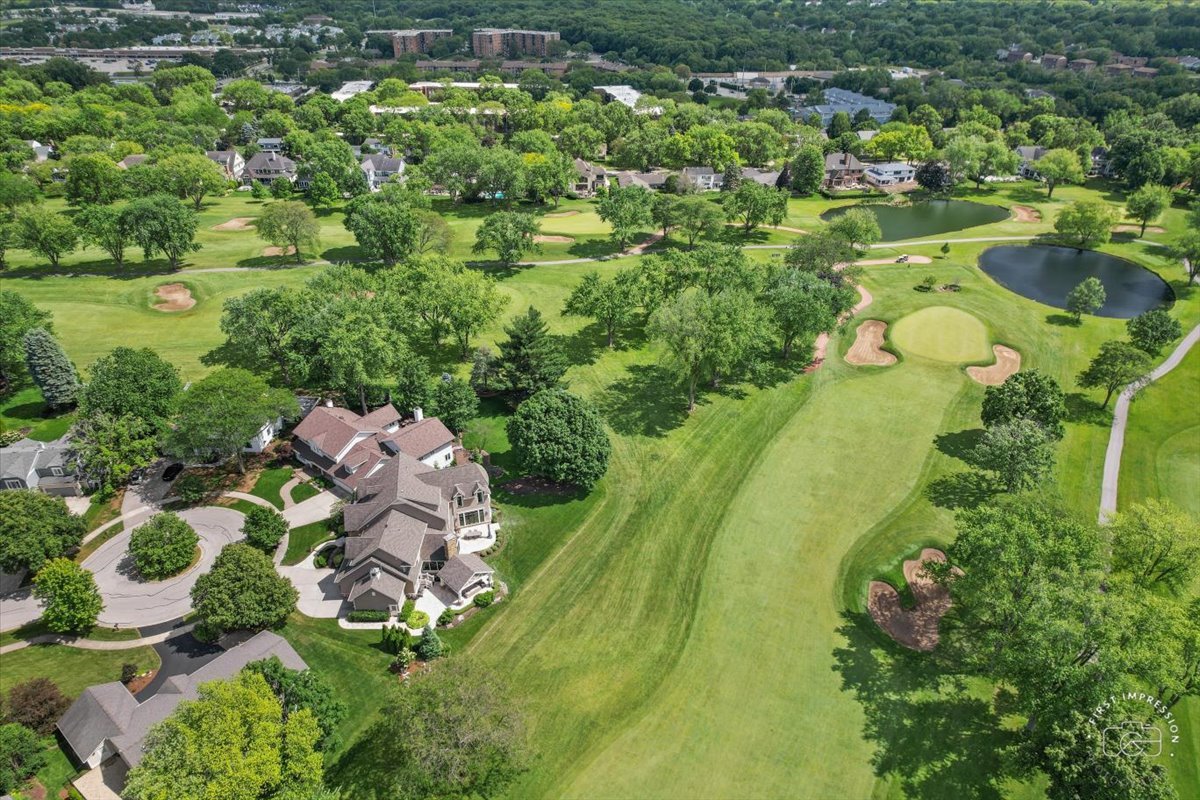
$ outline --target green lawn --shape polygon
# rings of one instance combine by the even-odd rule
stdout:
[[[303,482],[296,485],[291,492],[291,496],[293,503],[298,504],[304,501],[320,494],[322,490],[311,482]]]
[[[135,663],[140,671],[157,668],[160,659],[151,647],[140,647],[127,650],[106,651],[86,650],[59,645],[42,645],[38,644],[0,656],[0,693],[6,693],[11,686],[34,677],[51,677],[68,697],[73,698],[91,685],[119,680],[124,663]]]
[[[0,432],[17,431],[29,438],[39,441],[52,441],[63,436],[70,427],[74,419],[74,413],[54,414],[46,410],[40,391],[35,386],[27,386],[0,400]]]
[[[285,483],[292,479],[294,470],[292,466],[265,468],[259,475],[250,493],[271,503],[278,509],[283,510],[284,503],[280,490]]]
[[[300,563],[312,552],[316,545],[332,537],[332,533],[328,521],[321,521],[289,530],[287,548],[281,564],[286,565],[294,565]]]
[[[933,264],[871,266],[863,279],[876,301],[861,317],[887,321],[897,350],[916,355],[887,370],[855,369],[842,361],[853,330],[836,335],[824,368],[803,378],[781,369],[758,382],[703,392],[695,414],[685,415],[682,394],[637,325],[620,332],[616,349],[605,349],[599,326],[558,313],[570,289],[590,268],[610,273],[633,259],[496,271],[512,315],[532,304],[541,309],[571,358],[570,389],[596,401],[613,433],[613,456],[608,476],[588,496],[520,497],[495,487],[505,546],[491,561],[514,595],[449,636],[459,652],[485,661],[512,680],[528,713],[536,761],[509,793],[512,798],[558,796],[1037,797],[1043,787],[1006,775],[998,753],[1010,739],[1015,721],[998,717],[988,702],[992,687],[975,682],[960,686],[919,657],[891,646],[862,614],[867,580],[889,575],[920,546],[945,544],[953,534],[953,510],[986,497],[988,489],[967,476],[963,455],[978,437],[981,388],[964,376],[962,361],[990,360],[989,344],[1000,341],[1022,352],[1024,367],[1047,371],[1067,389],[1072,412],[1054,476],[1071,510],[1095,518],[1109,415],[1095,408],[1100,394],[1077,392],[1073,379],[1104,340],[1124,336],[1123,321],[1088,317],[1079,327],[1055,324],[1058,312],[1001,289],[974,266],[986,244],[958,243],[944,260],[936,246],[885,247],[871,255],[928,254]],[[83,366],[108,349],[117,333],[150,342],[193,379],[208,369],[199,358],[218,343],[220,299],[255,286],[301,282],[311,268],[245,273],[187,273],[199,305],[173,317],[149,309],[148,297],[165,277],[12,279],[6,283],[52,311],[67,352]],[[392,679],[375,636],[295,616],[284,632],[310,664],[330,677],[352,708],[328,772],[347,797],[371,797],[371,749],[354,739],[369,726]],[[1030,204],[1043,214],[1041,223],[1007,221],[971,229],[962,236],[1026,235],[1048,230],[1055,212],[1071,199],[1096,195],[1095,188],[1063,187],[1051,202],[1028,183],[960,195],[985,202]],[[491,452],[494,464],[511,469],[504,403],[487,399],[466,440]],[[546,219],[544,231],[577,238],[541,254],[545,260],[603,232],[586,203],[575,201],[560,208],[582,213]],[[1182,269],[1149,244],[1122,237],[1103,249],[1155,268],[1182,290]],[[486,207],[443,209],[462,249]],[[812,228],[829,201],[792,200],[787,224]],[[1188,327],[1200,320],[1200,292],[1182,296],[1174,311]],[[251,214],[240,197],[205,211],[212,222]],[[1164,437],[1147,459],[1188,458],[1193,451]],[[963,288],[955,294],[913,291],[926,273]],[[1181,797],[1200,794],[1196,775],[1176,770]],[[232,253],[248,235],[214,233]],[[765,231],[749,241],[786,242],[791,235]],[[501,336],[499,322],[478,338],[489,345]],[[445,349],[437,366],[464,372]],[[1177,231],[1183,215],[1172,209],[1163,225]],[[1200,763],[1195,736],[1182,757]]]

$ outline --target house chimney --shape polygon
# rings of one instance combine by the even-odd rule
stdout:
[[[332,398],[327,398],[324,402],[324,406],[328,408],[332,408],[333,406],[333,402]]]
[[[423,411],[421,407],[414,407],[413,414],[415,422],[421,422],[423,419]]]
[[[457,536],[452,533],[448,533],[444,538],[444,546],[446,551],[447,559],[448,560],[455,558],[459,553],[459,541]]]

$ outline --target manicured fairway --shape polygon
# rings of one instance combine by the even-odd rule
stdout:
[[[904,355],[913,355],[942,362],[959,363],[987,360],[990,349],[985,327],[979,319],[955,308],[944,306],[931,306],[904,317],[896,322],[891,333],[892,341]]]
[[[1200,348],[1194,348],[1176,369],[1144,390],[1131,405],[1123,453],[1119,487],[1119,509],[1147,498],[1166,498],[1200,517]]]
[[[886,371],[856,369],[841,362],[854,332],[835,334],[824,367],[807,377],[783,368],[745,384],[702,392],[696,413],[685,415],[683,394],[638,325],[622,331],[610,351],[597,324],[559,314],[568,291],[589,269],[611,272],[634,261],[487,269],[510,299],[506,316],[539,307],[570,357],[569,389],[595,400],[612,432],[614,453],[606,479],[587,497],[514,497],[497,490],[507,541],[493,561],[513,598],[446,635],[458,654],[485,660],[511,679],[528,714],[535,762],[507,794],[514,797],[1038,797],[1041,785],[1004,776],[998,753],[1011,739],[1012,720],[998,719],[990,703],[992,687],[977,681],[960,688],[934,670],[930,658],[899,652],[861,615],[867,580],[886,573],[923,545],[944,545],[952,537],[954,509],[983,500],[962,456],[978,438],[981,388],[962,373],[962,363],[991,361],[990,343],[1003,342],[1064,385],[1073,415],[1059,449],[1055,478],[1071,510],[1094,519],[1109,416],[1095,408],[1100,393],[1077,391],[1073,379],[1103,341],[1124,336],[1122,321],[1087,318],[1079,327],[1062,324],[1061,314],[999,287],[974,266],[985,244],[961,242],[943,259],[937,245],[882,248],[872,256],[928,255],[933,264],[871,266],[863,279],[876,301],[859,317],[883,320],[902,361]],[[82,368],[117,343],[149,343],[193,378],[209,369],[199,358],[222,340],[217,326],[222,298],[258,286],[301,283],[317,268],[235,273],[183,273],[199,304],[190,312],[170,316],[148,309],[153,287],[178,277],[16,279],[5,283],[52,311],[64,346]],[[373,797],[371,749],[354,739],[370,726],[390,678],[374,637],[295,616],[283,633],[352,705],[341,743],[328,755],[330,781],[354,800]],[[1050,203],[1028,186],[1005,186],[993,194],[962,192],[969,199],[1008,205],[1019,201],[1043,211],[1038,224],[1008,220],[971,230],[970,236],[1013,235],[1046,231],[1061,204],[1096,192],[1065,186]],[[1200,422],[1155,415],[1155,443],[1139,456],[1133,429],[1159,390],[1184,392],[1167,380],[1135,405],[1126,456],[1151,464],[1195,457],[1188,439],[1171,439]],[[573,201],[558,209],[582,213],[543,219],[543,231],[574,239],[548,246],[539,258],[566,257],[606,232],[588,203]],[[510,464],[503,404],[487,402],[467,441],[487,448],[498,466]],[[1163,272],[1178,284],[1180,270],[1152,246],[1122,240],[1103,248]],[[449,208],[441,210],[455,233],[454,254],[464,256],[485,208]],[[787,224],[812,229],[829,201],[792,200]],[[1188,327],[1200,320],[1200,292],[1183,295],[1173,312]],[[1181,491],[1162,478],[1140,490],[1122,480],[1122,499]],[[927,273],[963,288],[957,294],[913,291]],[[1173,765],[1181,797],[1200,791],[1196,775]],[[211,224],[245,214],[241,198],[222,202]],[[432,354],[440,367],[465,371],[448,349]],[[479,336],[481,345],[502,338],[500,322]],[[1181,756],[1200,763],[1200,734]],[[241,232],[224,245],[229,248],[252,249]],[[755,241],[786,242],[789,236],[770,231]],[[1163,224],[1176,230],[1183,212],[1171,211]],[[324,252],[352,259],[352,245]],[[779,251],[753,250],[750,257],[767,260]],[[1196,353],[1186,366],[1195,381]]]

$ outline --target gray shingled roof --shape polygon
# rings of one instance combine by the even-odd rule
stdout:
[[[181,701],[198,697],[198,686],[206,682],[233,677],[249,663],[275,656],[289,669],[305,670],[308,666],[285,639],[269,631],[262,631],[243,643],[228,650],[190,675],[173,676],[166,687],[140,705],[123,684],[116,682],[90,687],[75,701],[59,721],[57,727],[80,762],[84,761],[104,740],[109,740],[129,767],[137,766],[142,757],[142,741],[153,726],[170,716]]]
[[[457,593],[462,591],[471,581],[474,576],[479,573],[491,574],[495,571],[477,555],[472,553],[459,555],[449,560],[438,573],[438,578],[449,588]]]

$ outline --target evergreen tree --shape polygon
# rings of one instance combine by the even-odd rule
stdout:
[[[418,657],[425,661],[431,661],[442,656],[444,652],[444,646],[431,624],[425,628],[421,636],[414,649]]]
[[[721,189],[722,192],[734,192],[742,184],[742,178],[741,169],[736,161],[731,161],[726,167],[723,173]]]
[[[81,387],[76,370],[59,344],[47,330],[39,327],[29,330],[24,337],[26,362],[31,376],[41,391],[46,405],[53,409],[69,407],[76,403]]]
[[[556,387],[569,365],[559,345],[548,332],[548,327],[539,311],[531,305],[526,313],[515,318],[505,331],[509,338],[499,345],[502,376],[512,390],[521,395],[528,395],[541,390]]]

